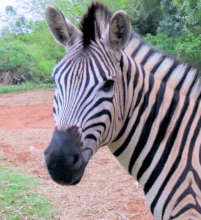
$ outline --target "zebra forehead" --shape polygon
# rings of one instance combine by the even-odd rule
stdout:
[[[108,24],[109,24],[112,13],[109,11],[107,7],[102,4],[97,2],[93,2],[88,8],[88,10],[86,14],[83,17],[80,23],[80,29],[83,34],[82,38],[83,44],[83,45],[85,48],[89,46],[91,42],[92,41],[96,41],[96,40],[101,38],[102,35],[106,29]]]
[[[76,77],[78,81],[78,79],[82,79],[82,77],[92,76],[96,78],[96,80],[104,81],[105,80],[109,79],[114,78],[118,70],[117,66],[113,63],[109,56],[102,56],[101,58],[93,53],[92,55],[90,54],[83,56],[79,54],[77,56],[71,57],[65,56],[55,67],[52,75],[55,81],[60,81],[60,79],[65,79],[63,78],[68,77],[69,80],[72,77]]]
[[[92,75],[96,75],[96,77],[105,80],[112,77],[113,79],[119,71],[120,66],[116,65],[116,61],[113,54],[112,55],[111,51],[106,48],[102,42],[103,41],[98,41],[100,42],[92,42],[88,48],[86,49],[83,48],[82,42],[77,42],[67,53],[62,59],[55,67],[53,71],[52,75],[54,79],[58,78],[59,76],[69,74],[67,73],[72,73],[78,77],[84,73],[89,72],[91,76]]]

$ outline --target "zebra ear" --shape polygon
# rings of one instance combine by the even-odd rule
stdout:
[[[60,43],[65,46],[69,46],[73,44],[77,38],[81,36],[81,32],[65,18],[61,11],[52,6],[48,6],[46,10],[46,20],[48,25],[56,40]]]
[[[128,40],[130,33],[130,23],[129,19],[127,15],[124,11],[120,10],[113,14],[113,15],[110,22],[109,29],[106,34],[106,42],[108,46],[113,50],[117,52],[121,52],[120,51],[126,44]]]

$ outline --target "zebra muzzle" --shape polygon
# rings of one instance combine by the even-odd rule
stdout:
[[[81,179],[83,175],[86,166],[92,154],[92,152],[89,148],[83,149],[83,145],[80,137],[80,133],[78,133],[78,129],[74,127],[65,131],[60,131],[55,129],[52,139],[49,146],[44,152],[46,165],[49,173],[53,180],[60,184],[65,185],[73,185],[78,183]]]

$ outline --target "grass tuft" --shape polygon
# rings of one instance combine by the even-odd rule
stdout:
[[[54,88],[54,84],[49,83],[45,84],[38,84],[30,82],[27,82],[22,84],[16,85],[0,85],[0,94],[5,93],[17,92],[21,91],[25,91],[39,89]]]
[[[45,195],[40,195],[37,191],[37,187],[40,183],[40,180],[34,177],[32,177],[20,170],[14,170],[9,167],[7,167],[0,165],[0,215],[2,219],[10,220],[27,219],[58,219],[57,214],[53,209],[51,202]]]

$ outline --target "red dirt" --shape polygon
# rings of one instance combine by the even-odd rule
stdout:
[[[51,180],[43,163],[43,152],[50,140],[53,131],[54,123],[52,115],[52,100],[53,94],[52,90],[37,90],[39,91],[24,92],[12,94],[6,94],[0,95],[0,155],[17,166],[24,169],[30,173],[39,177],[43,180],[44,184],[40,187],[43,192],[55,197],[55,206],[61,213],[59,219],[64,220],[152,220],[153,218],[149,210],[145,204],[144,197],[142,190],[134,180],[122,169],[106,147],[99,150],[89,163],[82,181],[76,186],[72,186],[66,187],[57,185]]]

